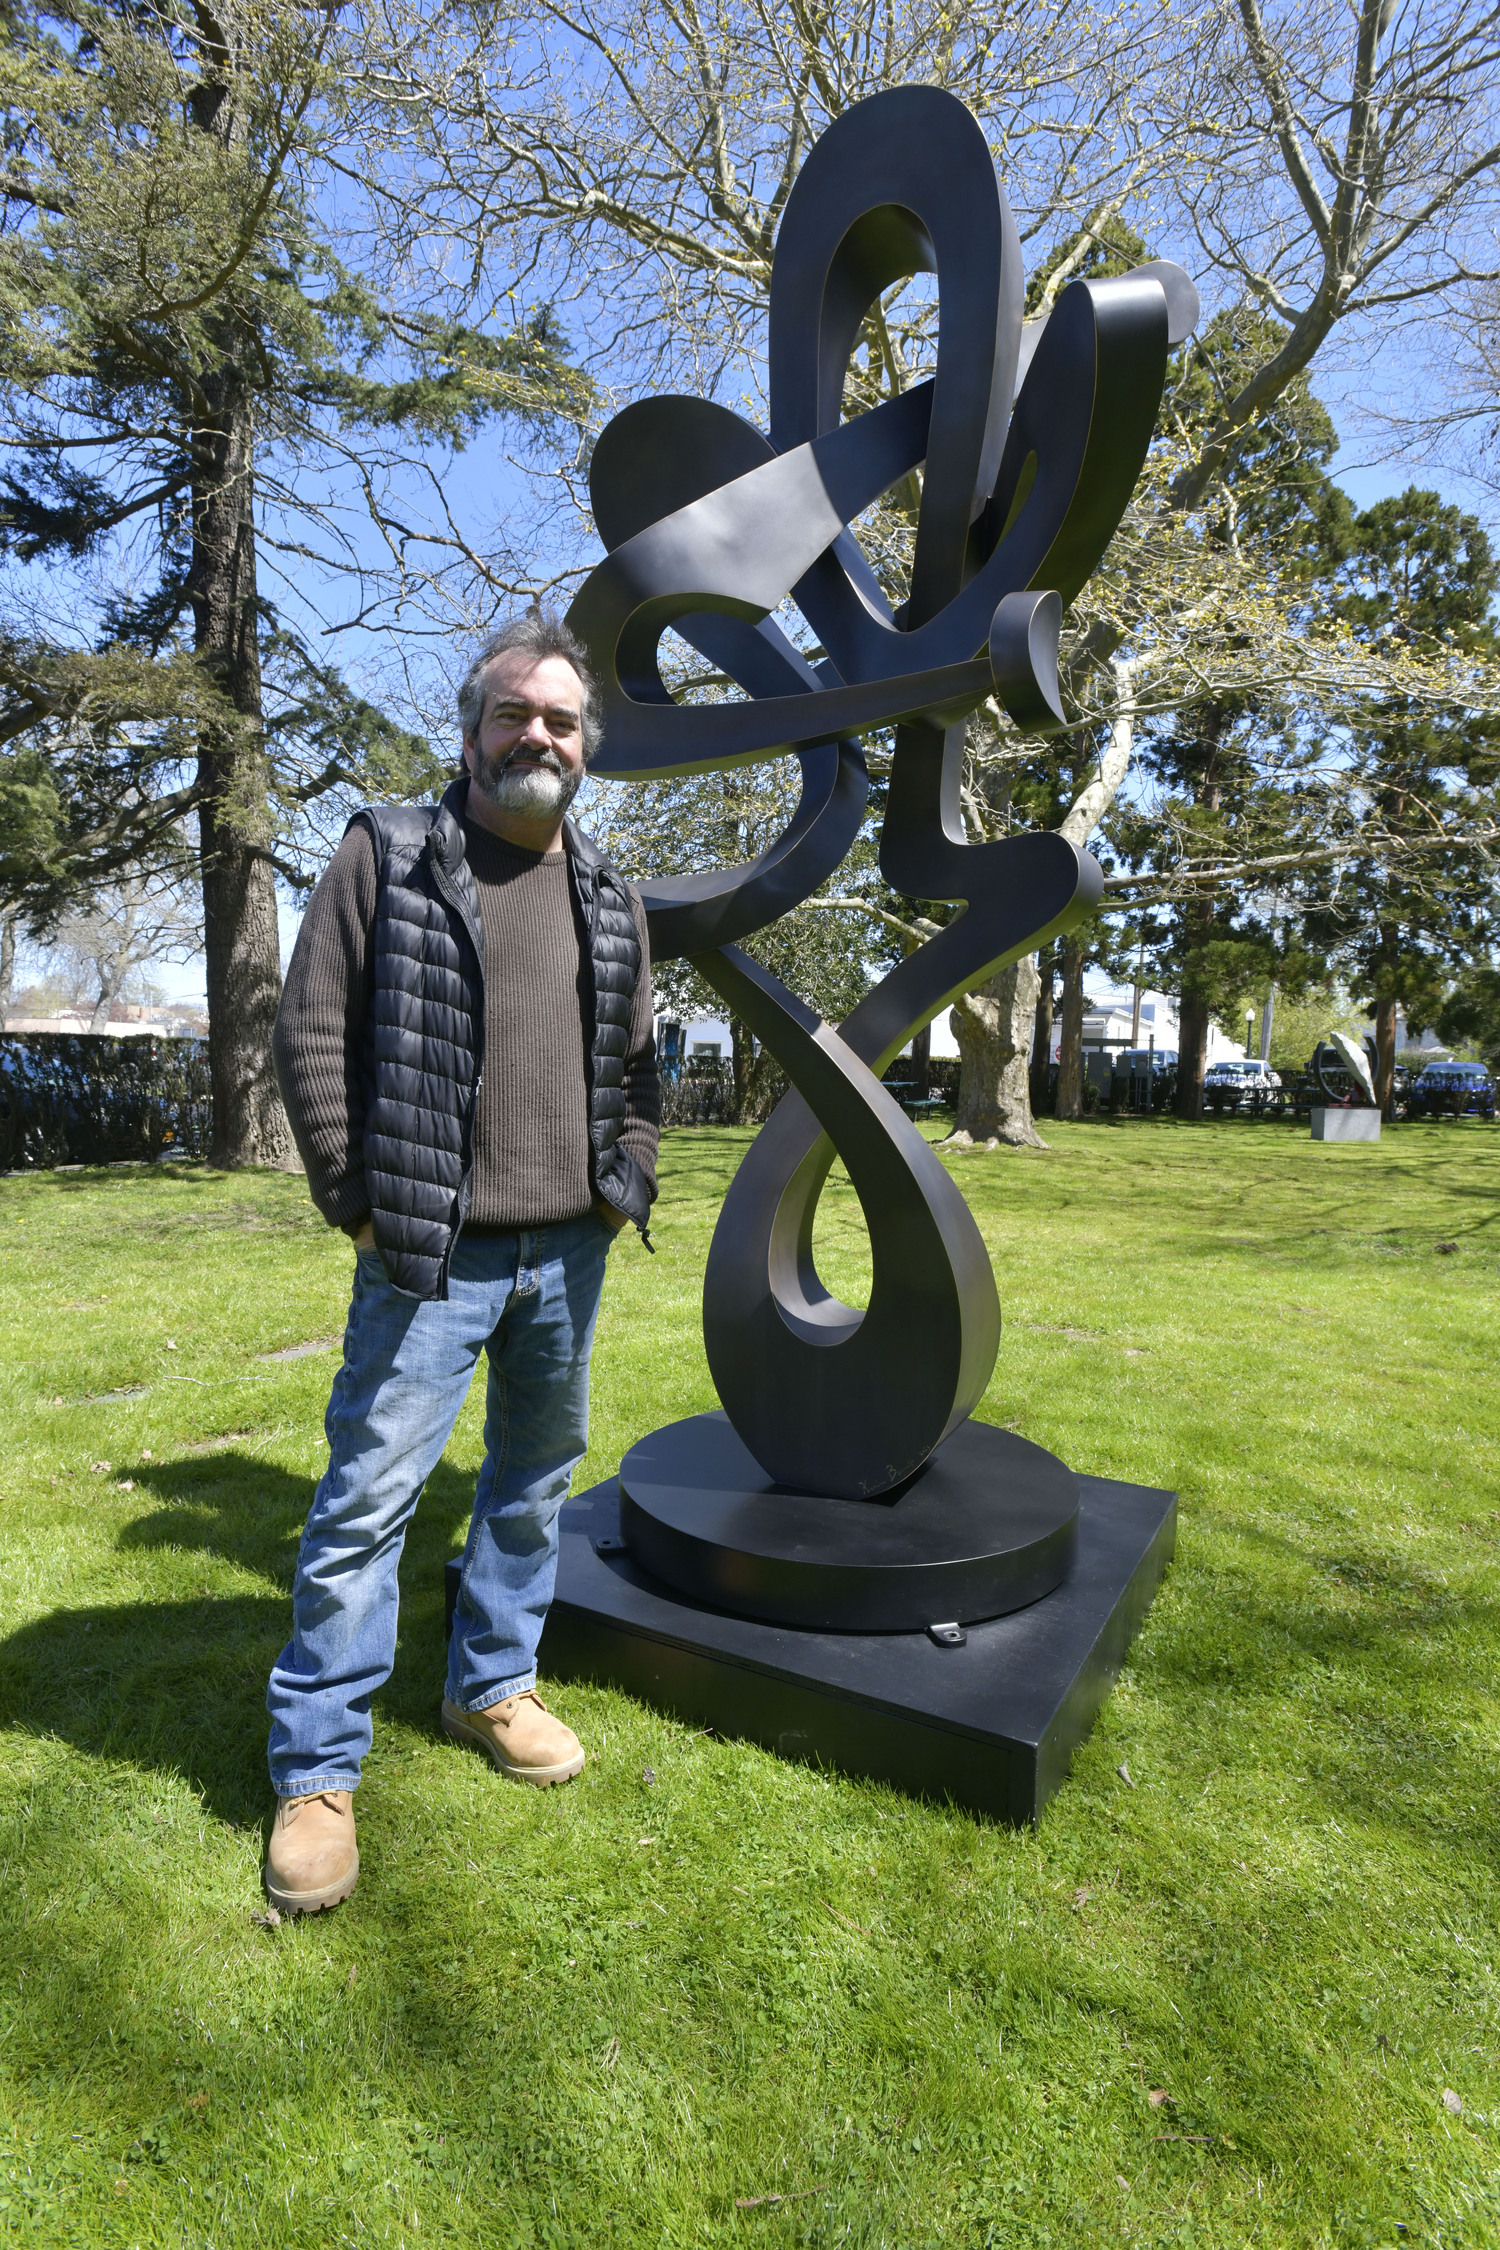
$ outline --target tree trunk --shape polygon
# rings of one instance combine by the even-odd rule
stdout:
[[[1183,1121],[1201,1121],[1204,1113],[1204,1082],[1211,1009],[1207,995],[1189,990],[1185,978],[1179,1006],[1178,1074],[1174,1113]],[[1212,932],[1213,906],[1206,902],[1195,902],[1183,909],[1186,937],[1182,953],[1190,974],[1195,952],[1207,944]]]
[[[1032,1121],[1028,1084],[1030,1052],[1036,1005],[1037,975],[1034,956],[1025,956],[1001,970],[978,992],[965,995],[954,1005],[950,1020],[960,1055],[960,1081],[955,1125],[944,1146],[1046,1147]]]
[[[1037,957],[1039,987],[1034,1017],[1029,1084],[1029,1093],[1033,1116],[1045,1112],[1050,1086],[1050,1054],[1054,1009],[1055,963],[1055,944]]]
[[[913,1098],[919,1101],[926,1101],[930,1095],[931,1024],[924,1026],[913,1038],[911,1048],[913,1088]]]
[[[1201,1121],[1204,1114],[1204,1085],[1210,1014],[1207,1000],[1201,996],[1184,993],[1180,999],[1178,1075],[1174,1114],[1186,1121]]]
[[[244,370],[254,364],[261,341],[227,314],[221,328],[219,363],[200,380],[204,407],[191,431],[193,545],[188,581],[198,659],[236,718],[202,726],[198,743],[199,823],[213,1119],[210,1162],[217,1165],[295,1168],[298,1162],[273,1072],[271,1041],[281,984],[275,881],[266,853],[272,836],[259,658],[255,528],[253,397]],[[228,16],[220,68],[207,69],[188,99],[193,127],[226,149],[247,147],[248,119],[237,99],[231,48],[239,34]]]
[[[1058,1084],[1054,1114],[1060,1119],[1077,1119],[1083,1115],[1083,1092],[1084,956],[1082,944],[1070,937],[1063,941],[1063,991]]]
[[[4,1028],[6,1014],[10,1007],[13,995],[15,953],[16,949],[16,913],[9,911],[0,916],[0,1029]]]
[[[1376,1066],[1374,1076],[1375,1098],[1384,1118],[1389,1121],[1394,1120],[1397,1001],[1393,998],[1377,999],[1375,1018]]]
[[[94,1005],[89,1028],[91,1034],[100,1034],[107,1028],[115,1001],[123,991],[131,967],[130,944],[136,917],[128,896],[123,901],[123,936],[119,948],[93,960],[99,984],[99,995]]]
[[[200,842],[213,1117],[210,1163],[226,1167],[295,1165],[290,1132],[274,1077],[270,1043],[282,985],[274,876],[265,852],[272,839],[258,649],[251,400],[233,373],[224,371],[208,384],[213,420],[195,432],[194,538],[189,586],[198,656],[239,721],[205,725],[199,735]]]
[[[754,1060],[752,1038],[749,1028],[740,1018],[730,1015],[732,1090],[732,1122],[737,1125],[749,1123],[754,1081]]]

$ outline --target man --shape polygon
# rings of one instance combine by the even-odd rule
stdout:
[[[293,1594],[293,1635],[270,1676],[270,1770],[279,1801],[265,1869],[268,1896],[283,1911],[315,1912],[350,1895],[359,1870],[351,1799],[371,1737],[370,1704],[395,1658],[398,1556],[415,1503],[447,1440],[481,1351],[489,1355],[485,1445],[451,1640],[441,1722],[453,1740],[480,1749],[504,1775],[543,1786],[571,1779],[585,1763],[580,1741],[535,1695],[535,1651],[556,1580],[556,1516],[586,1442],[588,1361],[609,1243],[627,1221],[645,1231],[654,1189],[658,1104],[645,924],[638,898],[566,816],[598,734],[599,697],[580,646],[558,621],[534,612],[502,628],[480,653],[458,693],[465,770],[436,807],[375,806],[356,815],[310,902],[289,970],[274,1037],[278,1078],[317,1208],[354,1238],[357,1266],[343,1356],[325,1421],[331,1456],[303,1534]]]

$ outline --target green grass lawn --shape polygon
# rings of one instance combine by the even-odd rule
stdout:
[[[0,1585],[0,2242],[210,2246],[836,2244],[1493,2245],[1500,2241],[1500,1998],[1495,1778],[1500,1457],[1496,1365],[1500,1136],[1473,1122],[1401,1126],[1377,1148],[1314,1146],[1302,1128],[1134,1123],[1047,1127],[1050,1151],[953,1159],[997,1262],[1006,1333],[984,1410],[1088,1469],[1180,1491],[1179,1556],[1100,1723],[1038,1833],[1017,1833],[693,1732],[604,1689],[558,1693],[592,1755],[578,1783],[546,1795],[511,1787],[440,1737],[442,1561],[458,1542],[481,1446],[476,1390],[407,1542],[400,1650],[358,1802],[364,1872],[353,1902],[303,1925],[260,1926],[266,1669],[285,1636],[295,1541],[323,1460],[321,1417],[336,1350],[272,1357],[340,1333],[352,1258],[292,1178],[121,1170],[0,1180],[4,1574]],[[697,1329],[700,1276],[718,1202],[747,1135],[709,1130],[668,1135],[655,1260],[631,1240],[615,1250],[598,1339],[590,1481],[659,1422],[714,1404]],[[863,1248],[856,1205],[836,1180],[821,1220],[827,1278],[857,1292]]]

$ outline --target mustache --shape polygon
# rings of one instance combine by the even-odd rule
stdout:
[[[518,760],[538,766],[560,778],[564,778],[567,770],[557,753],[549,748],[540,750],[518,743],[499,762],[493,769],[497,778],[505,773]]]

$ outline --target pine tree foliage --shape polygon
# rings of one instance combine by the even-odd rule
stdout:
[[[304,882],[351,799],[427,793],[443,773],[425,741],[363,696],[263,583],[268,553],[280,568],[360,569],[365,558],[329,498],[339,476],[364,495],[377,561],[408,535],[391,500],[392,477],[435,447],[450,458],[498,416],[537,430],[578,424],[593,397],[548,306],[470,326],[438,290],[345,256],[343,208],[364,191],[342,159],[361,132],[350,102],[349,36],[338,5],[45,0],[10,12],[0,102],[0,438],[0,875],[7,900],[40,927],[78,896],[125,873],[172,878],[195,863],[201,886],[214,1057],[217,1151],[225,1161],[284,1161],[289,1146],[269,1068],[269,1033],[279,987],[274,878]]]
[[[1397,1009],[1412,1031],[1438,1023],[1455,983],[1481,988],[1497,935],[1493,865],[1483,880],[1469,851],[1452,847],[1483,822],[1500,829],[1500,719],[1491,711],[1434,709],[1398,693],[1357,714],[1349,731],[1368,795],[1367,833],[1387,846],[1351,854],[1336,891],[1306,914],[1307,927],[1376,1018],[1377,1091],[1386,1104],[1392,1097]],[[1337,614],[1370,647],[1489,654],[1496,644],[1494,604],[1500,589],[1500,561],[1479,521],[1431,492],[1413,487],[1354,516],[1332,574]]]
[[[0,238],[0,407],[6,451],[0,482],[0,554],[68,576],[93,613],[55,618],[34,573],[10,573],[7,629],[0,633],[0,743],[8,754],[5,797],[24,796],[31,818],[4,822],[6,894],[45,914],[81,883],[191,852],[190,815],[210,778],[186,769],[209,731],[261,748],[266,805],[245,808],[280,867],[304,878],[305,809],[330,789],[388,796],[426,789],[436,772],[421,740],[387,721],[259,594],[255,618],[265,708],[247,711],[194,645],[194,505],[237,473],[283,522],[319,512],[318,465],[379,429],[458,450],[497,413],[543,424],[586,414],[591,396],[547,307],[498,336],[389,302],[342,262],[318,215],[320,134],[341,109],[346,72],[336,9],[237,7],[231,11],[58,6],[11,16],[4,86],[6,232]],[[253,458],[236,471],[221,460],[225,411],[241,404],[253,420]],[[37,811],[44,770],[58,811],[49,835]]]

